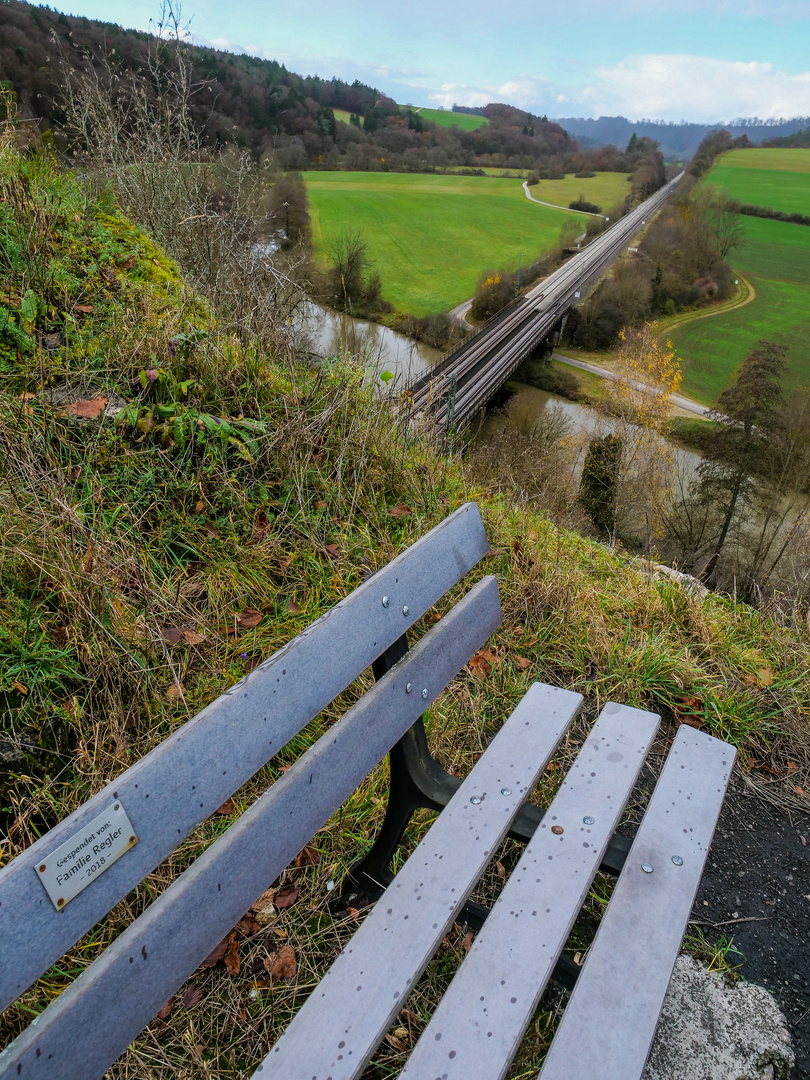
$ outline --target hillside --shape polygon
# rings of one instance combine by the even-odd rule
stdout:
[[[207,144],[214,146],[231,143],[248,148],[258,158],[271,156],[285,169],[303,169],[309,164],[327,168],[392,169],[407,168],[418,171],[450,164],[512,164],[520,168],[532,167],[538,160],[574,153],[577,148],[557,124],[536,121],[523,111],[502,109],[484,127],[473,117],[472,130],[452,131],[443,125],[446,114],[424,119],[410,110],[404,111],[377,89],[362,83],[297,75],[275,61],[183,43],[182,52],[190,65],[190,79],[199,91],[191,99],[191,110]],[[161,42],[150,35],[108,23],[59,13],[48,7],[12,0],[0,5],[0,66],[5,86],[14,90],[22,111],[60,135],[63,122],[64,68],[114,82],[104,63],[110,59],[112,71],[147,75],[158,82],[161,69],[176,64],[178,56],[170,34]],[[360,119],[356,125],[344,121],[354,115]],[[344,122],[338,124],[334,109]]]
[[[580,140],[584,147],[601,146],[609,143],[621,146],[627,143],[634,133],[656,140],[667,159],[690,159],[706,135],[718,128],[724,128],[735,138],[745,137],[757,145],[765,140],[788,138],[808,125],[808,117],[803,117],[766,121],[755,118],[734,120],[729,123],[704,124],[684,122],[679,123],[644,119],[631,121],[622,116],[610,117],[602,116],[598,118],[560,117],[555,121]]]
[[[108,191],[59,170],[53,158],[20,151],[7,125],[0,139],[0,240],[7,257],[0,267],[0,628],[3,776],[0,786],[4,863],[163,739],[466,499],[480,505],[493,550],[475,575],[496,574],[505,622],[490,644],[491,662],[463,671],[426,715],[430,740],[441,762],[465,775],[489,735],[534,679],[548,680],[582,692],[587,700],[580,735],[608,698],[661,711],[667,735],[682,721],[735,741],[748,780],[793,805],[807,805],[808,630],[805,621],[769,617],[721,595],[700,600],[644,562],[558,527],[545,512],[527,509],[512,491],[473,484],[460,457],[440,451],[428,432],[414,431],[394,402],[373,393],[356,358],[340,355],[315,364],[298,350],[279,292],[262,295],[262,328],[203,298],[151,238],[124,216]],[[197,1070],[234,1079],[257,1065],[307,986],[270,992],[219,969],[206,971],[204,999],[192,1014],[179,1006],[131,1047],[109,1075],[166,1079]],[[316,837],[317,858],[300,875],[301,895],[290,918],[266,933],[294,945],[306,970],[322,974],[336,952],[338,936],[323,899],[382,815],[383,769]],[[132,895],[2,1016],[0,1039],[4,1044],[58,993],[290,763],[283,749]],[[335,720],[332,709],[296,740],[295,755]],[[245,972],[265,946],[257,938]]]

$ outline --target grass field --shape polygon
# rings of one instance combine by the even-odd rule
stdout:
[[[458,113],[422,107],[413,109],[424,119],[433,122],[443,127],[449,127],[456,124],[461,130],[470,131],[475,130],[488,125],[489,121],[484,117],[470,114]]]
[[[350,121],[350,117],[351,113],[349,111],[341,109],[333,109],[333,111],[335,118],[338,122],[343,122],[348,124]]]
[[[810,228],[771,220],[743,218],[748,243],[732,255],[733,267],[744,275],[757,294],[751,303],[715,317],[696,319],[672,330],[669,335],[682,362],[683,374],[682,392],[706,404],[713,404],[744,358],[761,338],[787,346],[788,377],[786,389],[810,385]]]
[[[625,173],[605,172],[590,178],[576,178],[571,174],[560,180],[543,180],[529,189],[534,198],[557,205],[568,206],[570,202],[578,200],[582,198],[602,207],[603,211],[626,197],[630,190]]]
[[[810,149],[780,149],[732,150],[722,156],[707,175],[707,181],[742,202],[771,208],[782,212],[810,214]]]
[[[326,259],[330,239],[347,226],[361,229],[367,238],[370,256],[382,276],[384,298],[401,310],[421,315],[445,311],[473,295],[480,273],[492,269],[516,270],[521,262],[526,266],[552,247],[570,213],[537,205],[526,199],[519,181],[482,177],[343,172],[305,172],[316,257]]]

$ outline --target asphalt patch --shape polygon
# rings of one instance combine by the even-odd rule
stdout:
[[[810,815],[783,811],[747,794],[738,781],[730,788],[710,850],[692,917],[712,945],[730,937],[742,957],[730,955],[730,962],[742,961],[736,971],[748,981],[763,986],[774,996],[790,1025],[797,1060],[790,1080],[810,1080]]]

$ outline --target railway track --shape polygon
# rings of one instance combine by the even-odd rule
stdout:
[[[661,207],[681,178],[681,173],[647,200],[604,232],[583,250],[485,325],[481,330],[409,388],[411,414],[431,410],[438,427],[448,427],[449,393],[454,376],[456,385],[452,424],[457,426],[471,419],[528,355],[551,331],[582,292],[595,282],[641,228]]]

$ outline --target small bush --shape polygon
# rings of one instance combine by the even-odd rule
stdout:
[[[603,208],[580,197],[580,199],[573,201],[569,204],[569,209],[575,210],[591,214],[601,214]]]

